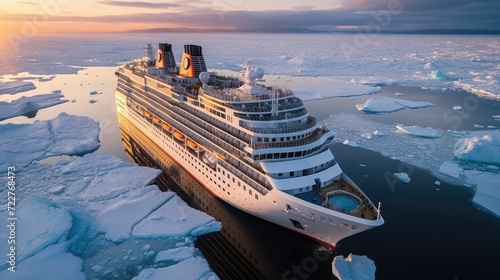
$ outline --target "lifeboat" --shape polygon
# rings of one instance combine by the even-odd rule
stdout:
[[[185,137],[183,134],[177,131],[176,132],[175,130],[173,134],[176,139],[180,141],[184,141]]]
[[[162,124],[163,129],[167,131],[171,131],[172,127],[168,124],[167,123],[163,123],[163,126]]]
[[[197,149],[198,145],[197,143],[189,139],[187,139],[187,145],[191,148],[195,150]]]
[[[150,111],[145,111],[144,114],[146,118],[151,119],[152,117],[152,113],[148,112]]]
[[[157,123],[155,124],[160,124],[161,122],[161,121],[158,117],[154,116],[153,118],[153,122]]]

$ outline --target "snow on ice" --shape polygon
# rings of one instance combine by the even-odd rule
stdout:
[[[24,96],[18,99],[8,102],[0,101],[0,120],[3,120],[22,115],[29,113],[34,112],[40,109],[50,107],[59,104],[67,102],[69,100],[61,99],[65,96],[59,91],[55,91],[49,94],[43,94],[27,97]]]
[[[467,131],[461,132],[435,130],[440,134],[439,138],[412,137],[412,135],[398,132],[393,125],[380,123],[364,119],[355,115],[343,113],[333,115],[323,122],[326,126],[335,128],[336,139],[349,139],[349,142],[355,141],[359,147],[375,151],[395,160],[399,160],[429,171],[434,175],[444,180],[450,180],[454,178],[453,183],[477,184],[478,190],[474,202],[500,217],[500,188],[495,187],[500,179],[500,169],[491,168],[491,163],[496,161],[500,152],[499,140],[500,130]],[[469,171],[465,170],[457,165],[456,158],[468,164]],[[378,137],[365,137],[369,134],[375,136],[375,131],[384,136]],[[488,178],[497,177],[496,181]],[[497,167],[498,163],[494,163],[493,167]],[[460,157],[455,157],[456,153]]]
[[[335,257],[332,263],[332,273],[340,280],[350,280],[354,279],[359,280],[375,280],[375,275],[376,267],[374,262],[366,256],[364,256],[349,254],[350,255],[346,258],[340,255]]]
[[[432,103],[420,101],[421,102],[410,101],[402,99],[393,98],[382,96],[374,96],[365,101],[363,104],[357,104],[356,107],[359,111],[366,113],[379,114],[389,113],[402,110],[406,108],[415,109],[428,107],[433,105]]]
[[[221,225],[210,216],[189,207],[172,192],[161,192],[152,182],[160,174],[159,170],[127,163],[111,155],[92,153],[79,157],[58,160],[49,164],[36,161],[46,157],[67,154],[79,154],[91,152],[99,146],[98,138],[99,130],[98,124],[86,117],[71,116],[63,113],[51,121],[38,121],[32,124],[5,124],[0,126],[2,136],[0,146],[0,165],[5,170],[12,165],[16,166],[16,197],[23,198],[17,206],[16,273],[9,272],[8,254],[0,254],[0,279],[96,279],[111,275],[115,278],[132,278],[140,274],[143,268],[156,277],[165,277],[165,273],[189,277],[217,278],[191,240],[203,234],[220,230]],[[152,234],[142,234],[140,239],[133,237],[132,232],[145,225],[152,226]],[[171,261],[156,264],[153,260],[158,251],[163,251],[162,257]],[[7,203],[5,199],[0,206],[0,217],[7,218]],[[9,228],[5,226],[0,228],[0,239],[7,240]],[[0,251],[8,252],[8,242],[0,242]],[[5,178],[1,178],[0,185],[6,185]],[[173,231],[168,228],[168,222],[172,223]],[[5,194],[5,187],[0,192]],[[184,269],[190,265],[189,271]]]
[[[10,81],[12,82],[8,82],[0,83],[0,95],[5,94],[14,94],[31,90],[36,89],[36,87],[32,82],[18,81]]]
[[[0,163],[0,168],[6,171],[8,165],[16,164],[16,170],[20,171],[34,161],[57,155],[78,155],[94,151],[99,147],[99,141],[98,136],[99,128],[99,124],[89,118],[69,115],[62,113],[57,117],[48,121],[37,121],[32,124],[0,124],[0,131],[1,135],[0,140],[0,154],[2,155]]]

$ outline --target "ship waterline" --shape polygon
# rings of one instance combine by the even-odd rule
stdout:
[[[151,44],[146,48],[144,58],[125,64],[116,72],[118,83],[115,95],[118,113],[143,132],[170,157],[213,195],[235,207],[258,217],[312,238],[332,248],[343,238],[382,225],[384,221],[379,210],[350,178],[342,171],[329,147],[334,133],[319,125],[313,117],[309,115],[302,102],[291,90],[261,86],[258,82],[264,75],[263,70],[246,63],[243,80],[207,73],[201,46],[186,45],[181,64],[177,66],[169,44],[160,44],[158,55],[154,58]],[[349,201],[349,207],[341,203],[333,203],[338,200]]]

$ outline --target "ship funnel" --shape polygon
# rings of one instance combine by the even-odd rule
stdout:
[[[156,59],[156,67],[161,68],[167,68],[167,71],[170,72],[175,71],[176,63],[175,64],[175,59],[172,52],[172,48],[171,44],[163,43],[159,43],[159,46]]]
[[[198,77],[200,73],[208,71],[207,70],[206,66],[202,52],[202,47],[195,45],[184,45],[184,52],[182,58],[179,74],[186,77]]]

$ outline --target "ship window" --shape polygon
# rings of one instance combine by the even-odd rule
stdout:
[[[238,187],[242,186],[241,185],[240,181],[238,181]]]
[[[258,196],[259,195],[255,194],[255,199],[258,200]]]
[[[249,194],[252,195],[252,191],[253,190],[249,189]]]
[[[269,138],[264,138],[264,142],[269,142]]]
[[[278,173],[278,176],[282,176],[282,173]]]
[[[295,227],[300,229],[304,230],[304,228],[301,224],[301,223],[295,220],[291,219],[290,220]]]
[[[274,153],[274,159],[278,159],[279,157],[279,153]]]
[[[302,192],[302,188],[299,188],[299,192]]]
[[[222,174],[225,175],[225,171],[223,170],[222,169]]]
[[[243,188],[246,192],[246,185],[243,185]]]
[[[300,157],[301,156],[301,152],[295,152],[295,157]]]
[[[262,142],[262,138],[257,138],[258,143],[259,142]]]
[[[287,154],[288,153],[281,153],[280,157],[282,158],[286,158]]]
[[[272,159],[272,154],[267,154],[267,159]]]
[[[294,153],[293,152],[289,152],[288,155],[289,158],[294,156]]]
[[[276,142],[276,138],[272,138],[272,142]]]
[[[281,141],[283,142],[284,141],[284,137],[281,137],[280,140]]]
[[[290,174],[290,176],[294,176],[294,171],[291,171]]]
[[[291,140],[290,139],[290,137],[287,137],[287,141]]]

